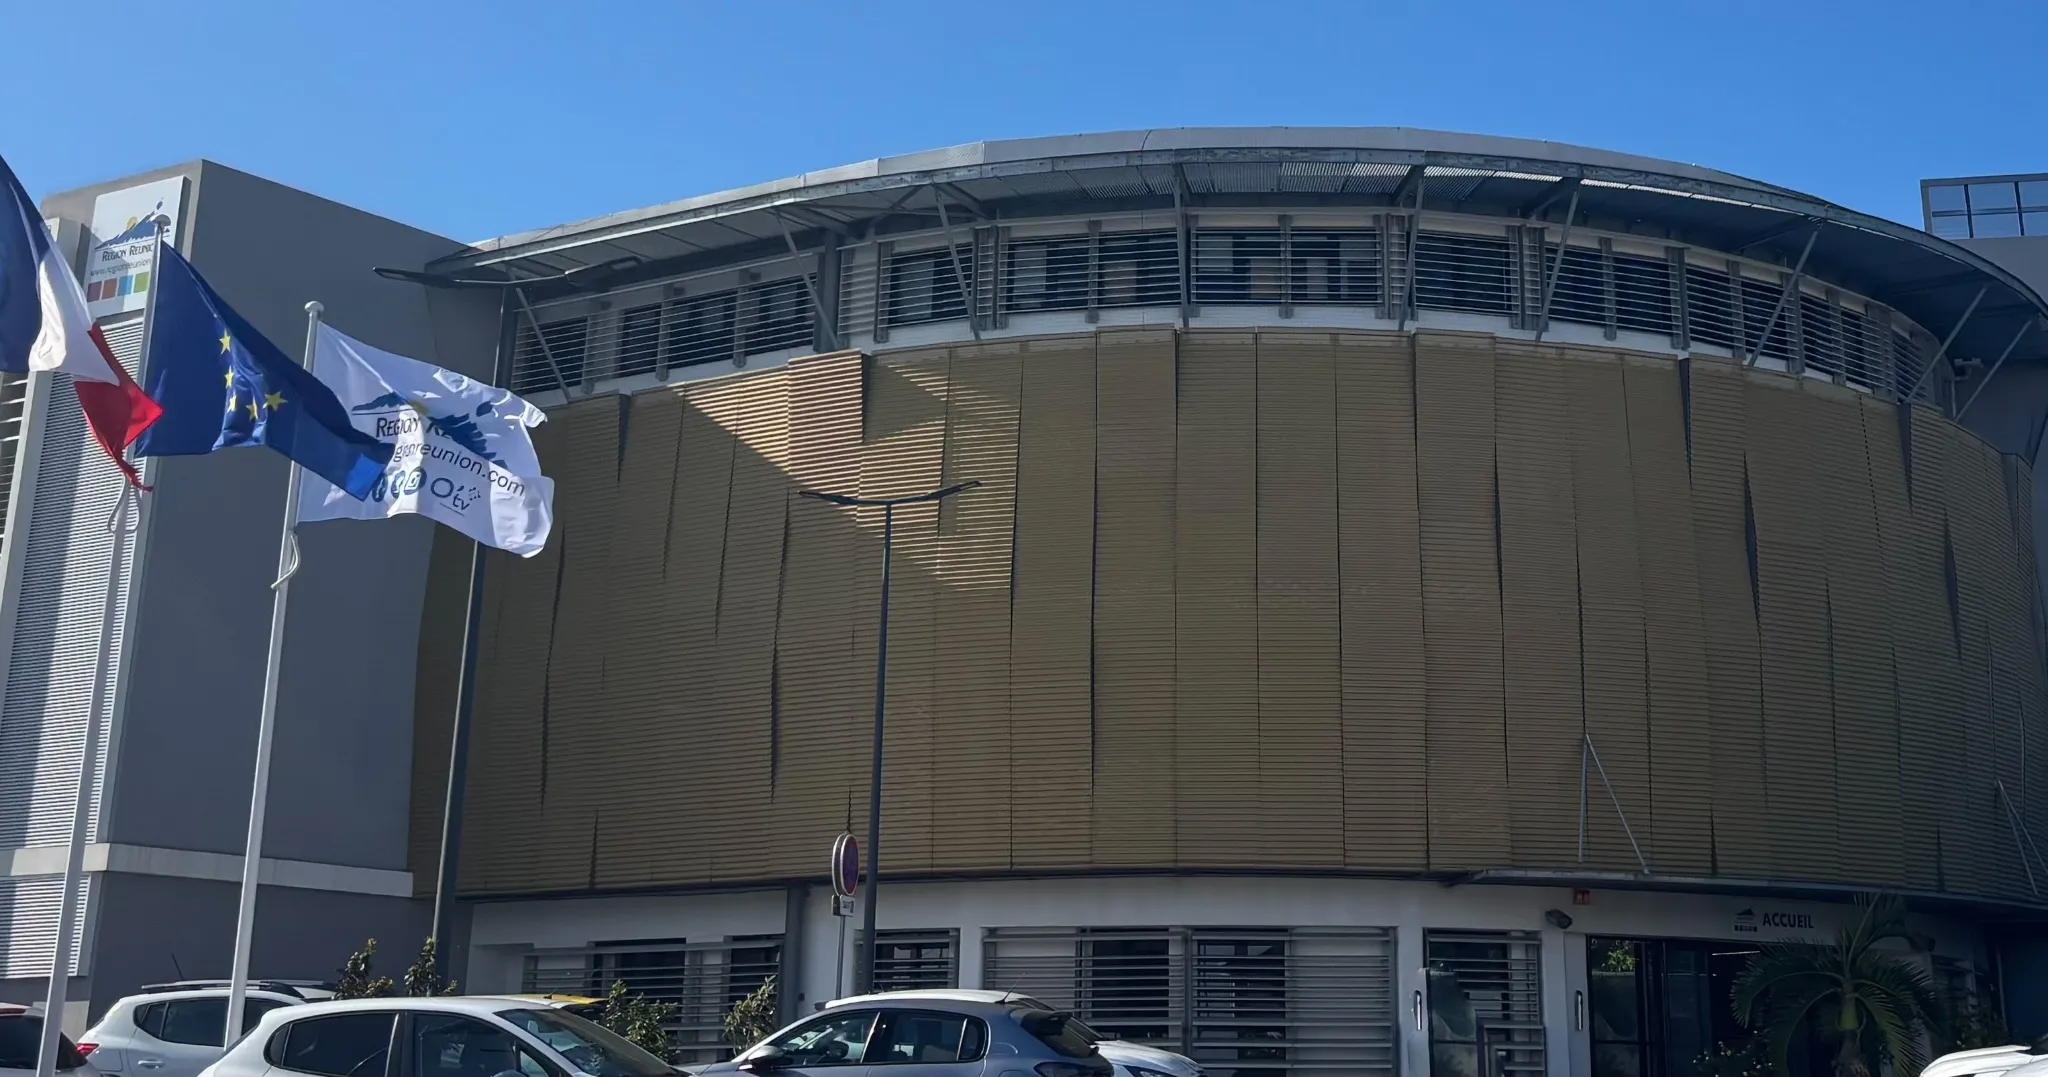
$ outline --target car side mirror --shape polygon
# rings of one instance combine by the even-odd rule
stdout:
[[[791,1064],[790,1057],[779,1047],[770,1045],[764,1047],[737,1067],[742,1072],[758,1074],[770,1073],[785,1068]]]

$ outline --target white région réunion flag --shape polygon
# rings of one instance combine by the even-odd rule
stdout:
[[[409,512],[427,516],[484,544],[531,558],[543,549],[551,529],[553,481],[543,475],[528,430],[546,420],[542,411],[514,394],[432,365],[371,347],[321,323],[316,344],[314,374],[337,394],[358,429],[394,446],[393,457],[369,498],[358,500],[317,476],[306,474],[301,502],[301,520],[380,519]]]

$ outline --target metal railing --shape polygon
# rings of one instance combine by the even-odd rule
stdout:
[[[1911,390],[1936,346],[1930,334],[1880,305],[1768,265],[1705,250],[1513,220],[1425,212],[1411,233],[1411,214],[1359,211],[1355,226],[1319,212],[1306,227],[1286,212],[1269,215],[1272,226],[1191,224],[1185,240],[1166,214],[1006,223],[951,221],[948,229],[850,244],[824,256],[813,252],[672,281],[640,284],[605,297],[560,299],[537,307],[515,337],[514,389],[523,392],[586,387],[608,379],[671,376],[680,368],[806,350],[817,339],[870,348],[909,328],[963,322],[967,332],[913,337],[925,342],[1008,329],[1013,318],[1070,311],[1093,323],[1110,311],[1153,307],[1169,320],[1243,308],[1269,308],[1282,325],[1304,308],[1357,308],[1361,327],[1414,325],[1426,311],[1488,316],[1556,340],[1565,324],[1596,328],[1604,339],[1684,353],[1698,346],[1889,397]],[[836,289],[829,299],[818,292],[820,259],[837,261]],[[1932,401],[1946,391],[1931,378],[1919,393]],[[818,331],[821,312],[832,315],[831,333]]]
[[[1011,928],[990,930],[984,938],[984,986],[1015,991],[1072,1012],[1105,1033],[1187,1054],[1217,1077],[1262,1077],[1286,1074],[1383,1075],[1395,1073],[1397,1053],[1392,934],[1384,929],[1163,928],[1115,930]]]
[[[723,1022],[734,1003],[744,999],[780,970],[781,936],[763,936],[719,942],[638,942],[573,949],[540,950],[524,955],[523,992],[605,997],[614,981],[623,981],[631,994],[678,1006],[668,1027],[682,1063],[706,1063],[724,1060],[732,1053],[724,1039]]]

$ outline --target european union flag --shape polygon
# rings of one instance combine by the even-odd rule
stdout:
[[[163,416],[135,443],[138,456],[200,455],[236,445],[267,445],[360,500],[368,496],[392,455],[392,446],[355,429],[343,405],[326,385],[257,332],[215,293],[176,249],[167,243],[161,248],[145,363],[150,395],[163,407]]]

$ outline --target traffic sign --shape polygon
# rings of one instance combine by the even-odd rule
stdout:
[[[834,893],[842,898],[850,899],[858,895],[860,880],[859,849],[857,841],[851,833],[843,833],[836,838],[832,848],[831,879]]]

